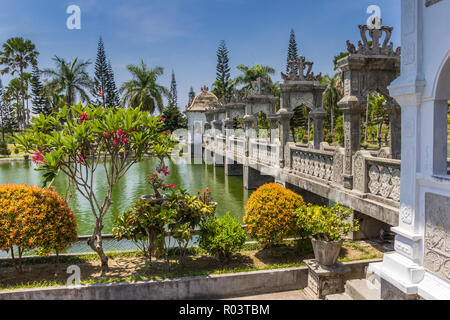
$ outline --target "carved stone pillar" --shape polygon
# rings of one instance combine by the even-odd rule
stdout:
[[[397,102],[393,99],[385,103],[384,108],[389,112],[390,124],[390,133],[391,153],[393,159],[401,159],[401,108]]]
[[[345,151],[343,177],[344,187],[351,190],[353,187],[353,173],[352,171],[353,157],[356,152],[360,150],[360,127],[361,113],[363,101],[360,101],[356,96],[348,96],[339,102],[339,106],[343,113],[344,137],[344,147]]]
[[[293,116],[293,112],[289,112],[285,109],[281,109],[278,113],[279,117],[280,131],[279,136],[280,134],[280,157],[279,155],[280,163],[280,168],[284,168],[286,164],[285,153],[285,149],[289,139],[290,127],[290,121]]]
[[[250,138],[251,139],[257,138],[256,137],[256,126],[257,120],[255,116],[253,115],[245,115],[243,118],[245,129],[245,144],[244,142],[245,157],[249,157]]]
[[[278,122],[280,118],[278,114],[277,116],[276,114],[274,115],[270,115],[269,114],[268,119],[270,123],[270,141],[273,145],[278,138],[278,131],[277,133],[278,126]]]
[[[314,149],[319,150],[320,150],[320,144],[323,140],[324,131],[323,122],[323,121],[326,116],[326,111],[323,109],[316,109],[318,110],[313,110],[310,114],[311,118],[313,119],[314,127]]]

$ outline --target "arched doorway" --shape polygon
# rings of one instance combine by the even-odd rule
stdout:
[[[447,175],[449,172],[450,144],[450,123],[449,119],[450,99],[450,56],[448,56],[442,68],[437,81],[434,102],[434,113],[433,158],[433,173],[440,175]]]

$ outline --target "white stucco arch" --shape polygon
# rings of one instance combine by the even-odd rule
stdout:
[[[450,99],[450,50],[448,50],[439,67],[433,87],[433,98],[436,100]]]

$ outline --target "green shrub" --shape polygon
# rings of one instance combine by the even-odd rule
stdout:
[[[199,246],[210,254],[217,257],[222,261],[228,261],[234,253],[242,249],[246,239],[246,235],[241,225],[237,219],[230,216],[227,212],[226,215],[218,218],[212,217],[207,218],[202,224],[199,233],[200,237]]]
[[[14,153],[17,154],[19,154],[21,151],[19,147],[15,147],[14,149]]]
[[[118,240],[126,239],[131,240],[141,249],[150,263],[153,256],[159,256],[163,254],[164,250],[166,232],[165,227],[169,222],[173,221],[174,215],[174,211],[165,209],[160,205],[153,205],[148,202],[137,201],[130,210],[116,217],[114,222],[113,233],[115,239]]]
[[[314,237],[315,239],[325,241],[338,241],[342,239],[342,236],[348,235],[349,232],[359,230],[359,222],[356,220],[349,220],[354,210],[345,207],[339,204],[334,205],[332,208],[316,206],[309,204],[307,207],[299,208],[296,212],[298,219],[297,223],[299,228],[301,228],[305,233]]]
[[[4,155],[9,156],[11,153],[6,142],[2,141],[4,142],[0,142],[0,155]]]

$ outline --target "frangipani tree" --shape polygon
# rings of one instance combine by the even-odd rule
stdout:
[[[142,111],[138,108],[122,108],[116,109],[77,104],[71,108],[63,107],[57,112],[48,117],[41,115],[33,120],[30,128],[22,135],[15,137],[16,142],[29,152],[34,153],[32,160],[39,165],[38,170],[43,171],[44,184],[50,184],[59,172],[65,174],[84,198],[88,200],[95,220],[95,225],[92,237],[88,241],[91,248],[100,256],[103,275],[108,267],[108,259],[103,251],[102,238],[103,220],[111,205],[111,196],[114,187],[130,168],[134,164],[142,159],[145,154],[150,154],[157,157],[162,161],[175,145],[170,136],[162,133],[163,119]],[[99,199],[94,191],[94,172],[100,168],[104,169],[107,179],[107,192],[105,198]]]

